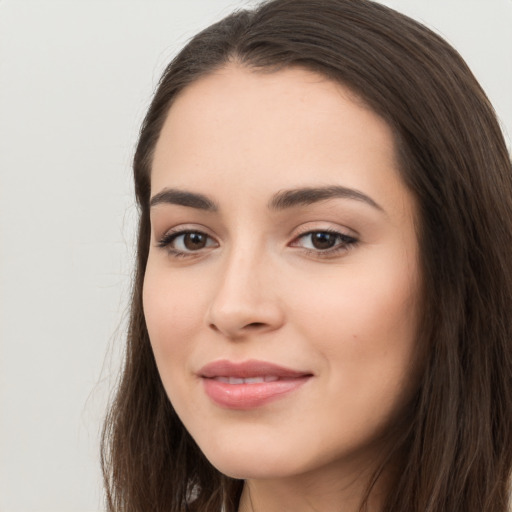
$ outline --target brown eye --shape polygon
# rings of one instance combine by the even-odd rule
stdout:
[[[159,241],[159,247],[166,248],[174,255],[185,255],[218,246],[217,242],[211,237],[205,233],[198,231],[181,231],[167,234]]]
[[[327,232],[315,232],[311,234],[311,243],[314,248],[320,250],[324,250],[332,248],[337,242],[340,235]]]
[[[192,251],[198,250],[206,247],[207,242],[208,238],[205,234],[197,232],[191,232],[193,233],[188,233],[183,236],[183,244],[186,249]]]
[[[292,244],[292,246],[303,248],[310,252],[316,253],[319,255],[334,255],[341,251],[345,251],[357,244],[358,240],[351,236],[339,232],[327,230],[323,231],[312,231],[305,233],[297,238]]]

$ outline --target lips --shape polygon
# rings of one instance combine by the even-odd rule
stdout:
[[[281,398],[297,390],[313,376],[311,373],[294,370],[267,362],[254,360],[238,363],[222,360],[205,365],[198,373],[203,382],[205,393],[213,402],[222,407],[232,409],[250,409],[262,406]]]

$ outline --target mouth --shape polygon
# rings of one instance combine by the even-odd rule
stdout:
[[[283,397],[297,390],[314,375],[309,372],[299,371],[263,361],[251,360],[240,363],[235,363],[225,360],[210,363],[197,372],[202,381],[206,395],[217,405],[223,408],[245,410],[260,407]]]
[[[212,378],[217,381],[222,382],[229,384],[254,384],[266,382],[274,382],[280,379],[276,376],[269,376],[257,377],[244,378],[232,377],[221,377],[223,376],[216,377]]]

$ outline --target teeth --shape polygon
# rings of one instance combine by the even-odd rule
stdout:
[[[245,384],[261,383],[265,382],[263,377],[252,377],[254,378],[249,378],[243,379]]]
[[[268,382],[272,382],[280,379],[276,376],[264,376],[262,377],[243,378],[229,377],[214,377],[217,381],[230,384],[254,384]]]

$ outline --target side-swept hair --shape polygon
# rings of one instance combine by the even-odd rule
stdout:
[[[223,476],[207,461],[177,417],[162,386],[151,349],[142,308],[142,289],[150,239],[149,208],[151,166],[154,149],[167,113],[177,95],[192,82],[234,61],[256,72],[270,72],[295,65],[312,70],[349,88],[388,123],[394,133],[402,179],[418,202],[418,233],[423,291],[423,309],[418,342],[425,354],[420,386],[387,460],[400,467],[385,504],[383,512],[507,512],[508,506],[512,453],[512,178],[510,158],[492,106],[460,55],[436,34],[407,17],[370,0],[272,0],[252,10],[236,12],[196,35],[166,68],[142,127],[134,159],[135,189],[140,212],[136,270],[125,361],[121,380],[104,425],[102,459],[109,512],[181,512],[195,509],[204,512],[236,512],[243,482]]]

